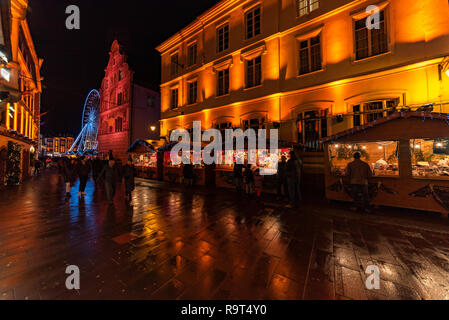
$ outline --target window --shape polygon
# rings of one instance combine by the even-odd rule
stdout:
[[[196,65],[197,61],[197,45],[195,42],[188,47],[188,66],[191,66]]]
[[[373,101],[369,102],[352,106],[353,116],[353,125],[354,127],[371,122],[396,112],[399,103],[399,99],[388,99],[384,100]]]
[[[118,95],[117,100],[117,105],[119,106],[123,104],[123,94],[121,91]]]
[[[115,132],[122,132],[123,130],[123,126],[122,128],[123,122],[123,121],[121,117],[117,117],[119,118],[115,119]]]
[[[246,83],[247,88],[249,88],[257,86],[261,84],[261,58],[260,56],[258,57],[247,61]]]
[[[108,85],[109,83],[107,78],[105,81],[105,89],[108,89]]]
[[[384,53],[388,51],[386,26],[385,19],[385,11],[381,11],[379,14],[379,18],[380,20],[378,29],[368,29],[366,25],[366,18],[360,19],[355,22],[355,42],[356,60],[364,59],[365,58],[378,55]]]
[[[178,53],[176,53],[171,56],[171,74],[172,76],[178,74],[179,70],[179,57]]]
[[[322,69],[321,50],[321,46],[320,35],[300,42],[300,52],[299,54],[300,68],[299,72],[301,75],[320,70]]]
[[[246,39],[249,39],[260,34],[261,32],[261,12],[260,7],[257,7],[253,9],[246,13],[245,17],[246,27]]]
[[[173,88],[175,89],[171,89],[171,102],[170,107],[173,109],[178,107],[178,88]]]
[[[119,81],[123,79],[123,73],[120,69],[118,72],[118,77]]]
[[[218,74],[218,81],[217,92],[217,96],[221,96],[225,95],[229,93],[229,68],[217,72],[219,73]]]
[[[147,99],[147,107],[154,107],[154,98],[152,96],[148,96]]]
[[[188,104],[195,104],[197,101],[197,81],[193,81],[188,83]]]
[[[250,129],[254,129],[256,132],[260,129],[265,129],[265,118],[261,117],[262,118],[254,118],[246,120],[243,120],[242,125],[243,123],[243,129],[245,130]]]
[[[219,123],[215,124],[215,129],[220,130],[223,141],[224,141],[225,137],[226,137],[225,132],[226,129],[232,129],[232,123],[230,122],[222,122],[224,123]]]
[[[226,24],[217,29],[217,51],[220,52],[224,51],[224,50],[228,49],[229,45],[229,24]]]
[[[297,14],[296,12],[297,17],[300,17],[305,15],[319,8],[319,0],[296,0],[296,4]]]

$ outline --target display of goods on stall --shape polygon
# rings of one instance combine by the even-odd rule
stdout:
[[[136,140],[128,149],[126,152],[129,153],[131,159],[139,177],[154,179],[157,173],[157,154],[153,146],[147,142],[143,140]]]
[[[345,176],[345,171],[347,166],[353,159],[354,153],[359,152],[363,161],[367,162],[370,166],[374,176],[399,176],[398,159],[398,142],[390,141],[380,141],[376,142],[360,142],[348,144],[338,144],[338,143],[329,145],[329,153],[331,164],[331,173],[337,176]]]
[[[443,139],[412,139],[410,142],[412,161],[412,168],[413,176],[418,177],[438,177],[442,178],[447,177],[449,180],[449,140]]]

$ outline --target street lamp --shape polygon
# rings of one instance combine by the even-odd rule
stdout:
[[[156,131],[156,126],[152,125],[151,127],[150,125],[150,129],[152,132]]]

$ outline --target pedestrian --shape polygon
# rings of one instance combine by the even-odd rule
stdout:
[[[236,162],[234,163],[233,174],[234,185],[236,188],[237,192],[239,192],[240,193],[242,188],[243,182],[243,173],[244,165]]]
[[[193,186],[194,182],[194,166],[190,162],[186,162],[183,167],[183,175],[184,183],[188,186]]]
[[[264,176],[260,174],[260,170],[259,168],[255,170],[254,175],[254,187],[257,198],[258,199],[260,200],[263,189],[263,184]]]
[[[113,200],[115,195],[116,189],[117,180],[118,176],[116,167],[114,159],[110,159],[107,164],[103,169],[99,176],[99,178],[103,178],[105,185],[106,196],[108,201],[110,205],[113,204]]]
[[[244,175],[244,179],[246,190],[246,194],[250,196],[253,194],[254,190],[254,177],[252,169],[250,164],[248,164],[245,168]]]
[[[124,166],[123,170],[123,174],[125,185],[125,194],[127,202],[132,200],[132,191],[134,191],[135,187],[135,179],[136,173],[135,169],[131,160],[128,160],[127,164]]]
[[[91,169],[89,164],[84,156],[83,155],[78,163],[77,168],[77,173],[79,177],[80,182],[79,185],[79,190],[78,194],[79,196],[84,195],[86,195],[85,190]]]
[[[287,185],[289,196],[289,202],[287,206],[289,208],[294,208],[297,204],[297,196],[301,197],[300,193],[297,195],[298,185],[299,184],[298,177],[300,176],[299,169],[299,163],[296,156],[295,152],[291,150],[290,155],[290,159],[287,161],[286,170]]]
[[[278,164],[276,180],[277,186],[277,200],[282,200],[284,196],[285,195],[288,199],[288,191],[286,173],[287,160],[286,156],[282,155],[281,160]]]
[[[41,163],[39,159],[36,159],[34,164],[35,170],[35,175],[39,175],[40,173]]]
[[[303,153],[301,151],[299,158],[298,155],[296,161],[297,169],[297,173],[296,192],[296,196],[299,204],[303,201],[301,187],[302,182],[303,166],[303,162],[302,157]]]
[[[61,162],[63,162],[62,169],[62,173],[64,180],[66,188],[66,197],[69,198],[71,197],[71,190],[74,184],[76,176],[75,167],[75,160],[66,158],[66,159]]]
[[[369,184],[369,180],[372,176],[372,171],[368,163],[361,160],[361,156],[360,152],[355,152],[353,156],[354,160],[347,165],[345,172],[350,184],[351,195],[354,200],[356,206],[353,210],[358,210],[362,209],[363,211],[368,213],[370,212],[369,205],[370,199],[368,186]],[[360,201],[360,195],[362,199]]]

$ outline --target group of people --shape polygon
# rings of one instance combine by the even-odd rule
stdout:
[[[291,151],[289,160],[283,155],[279,163],[276,177],[277,185],[277,192],[278,200],[284,199],[284,196],[288,198],[287,208],[292,208],[298,206],[302,201],[301,184],[301,180],[303,164],[302,160],[298,157],[294,151]],[[235,162],[233,171],[234,185],[239,193],[243,190],[250,196],[254,194],[260,199],[262,194],[263,189],[264,175],[261,174],[260,169],[247,164],[247,165],[236,163]]]
[[[66,188],[66,194],[67,198],[71,197],[72,188],[79,178],[79,183],[78,196],[82,197],[86,195],[86,187],[90,174],[97,185],[100,181],[104,181],[104,191],[109,204],[112,204],[116,193],[117,184],[124,180],[125,184],[125,194],[127,202],[132,200],[132,192],[135,187],[135,183],[134,179],[136,174],[131,159],[123,167],[120,160],[116,160],[110,155],[104,160],[99,158],[91,159],[85,157],[75,158],[63,158],[58,161],[59,172],[63,177]]]

